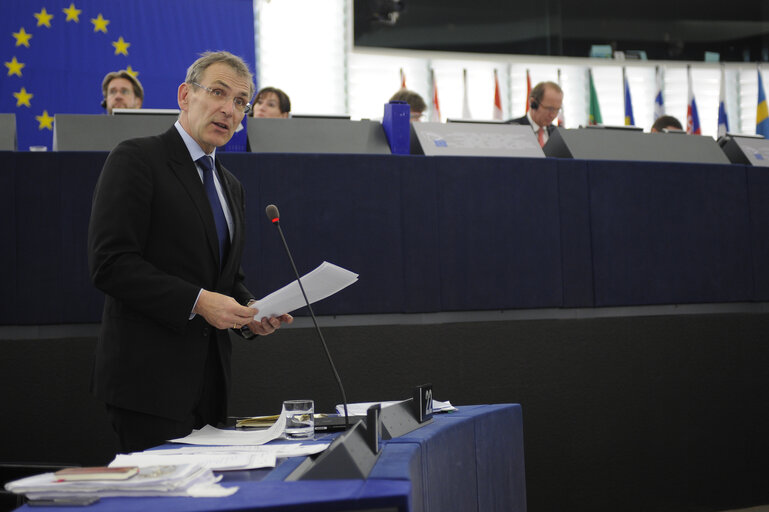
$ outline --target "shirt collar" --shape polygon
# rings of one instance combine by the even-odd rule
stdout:
[[[215,163],[215,156],[216,148],[209,154],[205,153],[196,141],[187,133],[178,120],[173,124],[181,136],[193,161],[196,161],[203,156],[211,156]]]
[[[535,133],[539,130],[540,126],[536,123],[533,120],[530,114],[530,112],[527,112],[527,117],[532,128]]]

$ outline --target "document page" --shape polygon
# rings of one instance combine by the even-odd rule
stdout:
[[[300,278],[310,304],[316,302],[334,294],[357,281],[359,275],[350,271],[328,262],[324,261],[320,266]],[[259,321],[263,318],[289,313],[306,305],[298,281],[294,281],[289,284],[252,304],[250,307],[257,309],[258,313],[254,318]]]

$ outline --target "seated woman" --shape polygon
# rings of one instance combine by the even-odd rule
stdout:
[[[252,113],[252,117],[270,118],[289,118],[291,106],[289,96],[281,90],[273,87],[265,87],[258,92],[255,98]]]

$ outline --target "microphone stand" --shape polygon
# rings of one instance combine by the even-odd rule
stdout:
[[[345,430],[349,430],[350,427],[349,422],[347,400],[345,392],[340,377],[334,364],[330,353],[321,330],[319,326],[315,315],[305,291],[284,235],[280,226],[279,216],[277,207],[270,204],[267,208],[267,215],[271,222],[276,226],[294,272],[301,291],[311,316],[315,328],[320,340],[342,396],[345,419]]]

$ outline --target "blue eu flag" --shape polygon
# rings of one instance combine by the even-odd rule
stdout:
[[[0,84],[0,112],[16,114],[19,150],[26,150],[31,146],[52,146],[53,121],[56,114],[103,114],[101,82],[108,72],[126,69],[140,80],[144,89],[143,108],[177,108],[177,87],[184,79],[187,67],[204,51],[227,50],[243,58],[253,71],[255,62],[253,0],[133,0],[129,2],[107,2],[102,0],[12,0],[4,3],[0,24],[0,58],[4,64]]]

